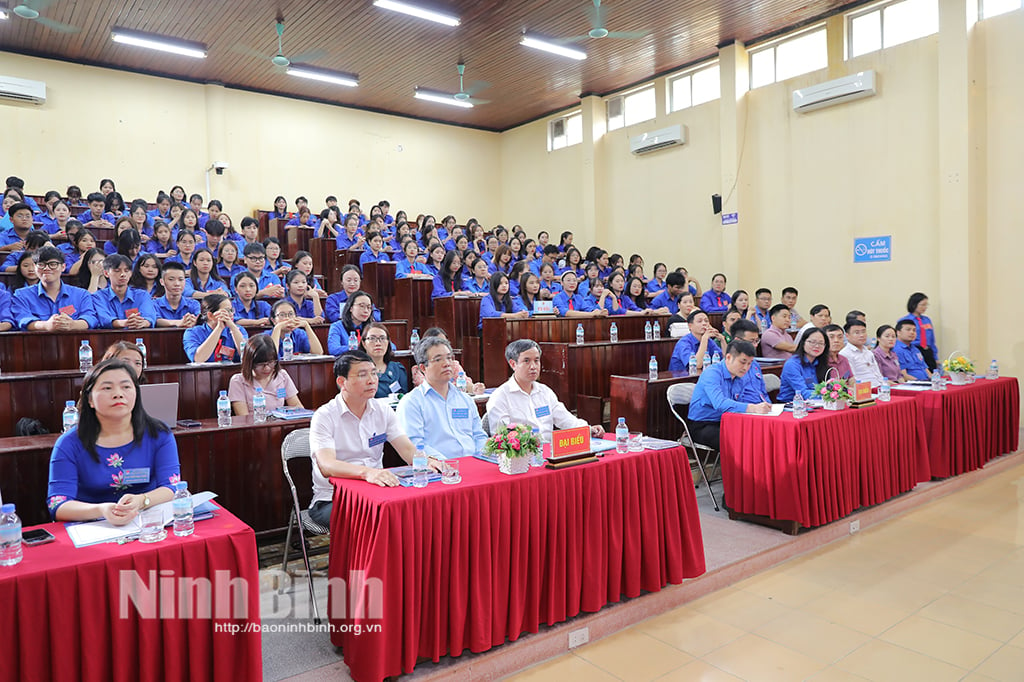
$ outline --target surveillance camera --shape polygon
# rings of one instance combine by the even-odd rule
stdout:
[[[213,162],[213,168],[217,175],[221,175],[229,168],[229,164],[226,162]]]

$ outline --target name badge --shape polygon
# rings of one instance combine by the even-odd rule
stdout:
[[[150,468],[146,467],[144,468],[125,469],[124,472],[123,483],[130,485],[149,483],[150,477]]]
[[[58,309],[61,314],[65,314],[69,316],[73,315],[76,311],[75,306],[73,305],[67,305]]]
[[[275,397],[282,400],[286,399],[286,391],[285,387],[280,387],[276,389]]]
[[[136,308],[128,308],[130,309],[125,309],[125,313],[126,317],[129,317],[134,315],[138,315],[140,309]]]
[[[235,349],[231,347],[226,345],[222,345],[219,351],[221,357],[229,360],[233,358],[235,354]]]
[[[401,392],[402,388],[401,384],[397,381],[395,381],[390,384],[389,388],[390,388],[391,392],[396,393]]]
[[[376,434],[370,437],[368,441],[368,446],[371,448],[382,445],[386,441],[387,437],[386,432],[378,435]]]
[[[469,412],[468,408],[452,408],[451,413],[453,419],[469,419]]]
[[[550,411],[550,407],[546,405],[535,408],[535,414],[538,418],[550,416],[551,412]]]

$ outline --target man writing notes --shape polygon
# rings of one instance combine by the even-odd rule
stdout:
[[[477,409],[472,397],[452,384],[454,361],[453,351],[448,340],[440,336],[429,336],[420,341],[414,350],[416,361],[423,373],[424,381],[403,398],[397,407],[397,417],[401,427],[417,447],[422,447],[428,455],[438,458],[471,456],[481,452],[486,438]]]
[[[527,339],[512,341],[506,348],[505,355],[514,375],[504,384],[496,389],[487,401],[487,416],[492,434],[499,426],[512,423],[525,424],[539,429],[542,434],[549,434],[556,428],[560,429],[586,426],[587,422],[572,415],[550,388],[538,382],[541,369],[541,349],[535,341]],[[593,437],[602,437],[605,431],[599,424],[590,427]]]
[[[736,339],[727,346],[725,360],[704,370],[697,382],[688,410],[688,419],[692,436],[697,442],[717,450],[720,446],[720,431],[722,415],[727,412],[759,414],[767,414],[772,410],[766,395],[761,395],[754,404],[746,401],[750,398],[743,393],[746,386],[744,379],[754,361],[755,350],[751,343]]]

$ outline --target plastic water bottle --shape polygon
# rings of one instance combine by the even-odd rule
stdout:
[[[721,357],[720,353],[716,351],[712,357],[711,361],[712,365],[718,364],[720,363],[722,358]]]
[[[655,320],[652,325],[653,333],[653,340],[661,340],[661,328],[659,320]]]
[[[226,390],[220,390],[216,406],[217,406],[218,426],[221,427],[226,427],[231,426],[232,422],[231,413],[231,407]]]
[[[614,343],[618,342],[618,330],[616,322],[612,322],[610,326],[610,331],[609,329],[610,337],[610,341]]]
[[[464,371],[460,371],[457,376],[455,384],[457,389],[461,392],[465,392],[467,384],[466,376]]]
[[[173,522],[173,531],[175,536],[184,537],[191,535],[194,531],[193,504],[192,497],[188,490],[186,481],[180,481],[175,484],[175,490],[172,502]]]
[[[23,556],[22,549],[22,524],[15,512],[15,504],[4,504],[0,509],[0,566],[13,566],[21,562]]]
[[[77,425],[79,420],[79,414],[74,401],[70,400],[66,401],[62,416],[62,432],[66,433]]]
[[[532,428],[533,435],[536,439],[540,447],[538,451],[531,456],[530,466],[535,468],[544,466],[543,447],[540,429],[536,427]]]
[[[877,400],[879,401],[886,402],[890,401],[891,397],[891,388],[887,378],[883,377],[882,381],[880,385]]]
[[[761,335],[766,331],[768,327],[766,319],[763,316],[758,319],[758,325]]]
[[[253,419],[254,423],[265,423],[267,419],[266,398],[262,387],[256,387],[255,393],[253,399]]]
[[[873,337],[869,340],[868,344],[868,348],[872,349],[876,348],[878,344],[877,337]]]
[[[791,315],[791,319],[790,324],[789,331],[797,331],[798,329],[795,317]]]
[[[585,336],[583,325],[579,323],[576,329],[576,344],[580,345],[584,344]]]
[[[657,380],[659,372],[658,363],[655,355],[651,355],[649,363],[649,380],[653,381]]]
[[[354,350],[358,349],[358,340],[356,335],[354,331],[349,333],[347,343],[347,350]]]
[[[702,367],[705,369],[711,366],[711,358],[708,352],[706,351],[703,356],[703,360]]]
[[[420,336],[418,328],[413,328],[410,338],[410,349],[414,349],[417,344],[418,344],[420,340]]]
[[[79,352],[79,368],[81,372],[86,373],[92,368],[93,362],[93,353],[88,340],[82,340]]]
[[[282,339],[283,361],[294,360],[294,343],[290,333],[285,335]]]
[[[942,385],[941,370],[937,369],[931,373],[931,391],[938,391],[942,389]]]
[[[418,447],[413,460],[413,487],[422,488],[427,486],[429,475],[429,470],[428,459],[422,447]]]
[[[653,339],[653,329],[650,321],[646,321],[644,327],[644,336],[645,340],[649,341]]]
[[[624,453],[628,452],[628,440],[629,432],[624,417],[619,417],[617,425],[615,430],[616,450],[617,453]]]
[[[800,391],[796,391],[792,402],[793,408],[793,414],[794,418],[799,419],[806,417],[808,413],[804,399]]]
[[[997,360],[993,359],[990,364],[987,374],[987,379],[997,379],[999,376],[999,372]]]
[[[949,379],[943,369],[939,369],[940,381],[940,390],[947,390],[947,386]]]
[[[148,365],[148,352],[145,344],[143,338],[136,338],[135,342],[141,352],[142,356],[143,365],[143,369],[146,369]]]
[[[688,374],[691,376],[696,375],[697,371],[697,362],[695,354],[691,354],[689,358],[688,365]]]

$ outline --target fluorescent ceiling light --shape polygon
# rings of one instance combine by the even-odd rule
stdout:
[[[460,19],[457,17],[422,8],[394,0],[374,0],[374,5],[381,8],[390,10],[425,19],[453,27],[460,25]]]
[[[473,108],[473,104],[469,102],[455,99],[453,95],[442,93],[428,91],[416,89],[414,97],[418,99],[465,108]]]
[[[116,28],[111,31],[111,37],[114,42],[167,52],[194,58],[205,58],[207,53],[206,46],[202,44],[168,38],[161,36]]]
[[[578,60],[582,60],[587,58],[587,54],[582,51],[555,43],[527,35],[524,35],[520,44],[525,46]]]
[[[293,64],[286,69],[287,74],[304,78],[330,83],[337,85],[349,87],[354,87],[358,85],[358,77],[354,75],[340,72],[335,72],[302,65]]]

